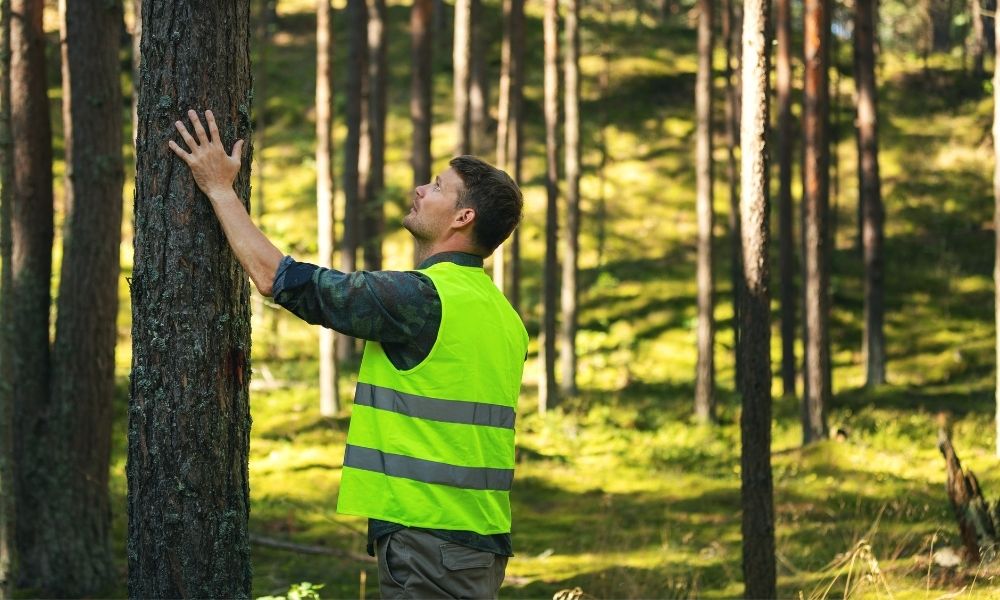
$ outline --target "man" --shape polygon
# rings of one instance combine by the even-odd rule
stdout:
[[[503,172],[469,155],[456,158],[433,182],[415,188],[412,206],[402,224],[416,238],[417,271],[344,273],[297,262],[283,254],[254,226],[232,186],[240,167],[242,139],[226,155],[212,111],[206,111],[207,133],[195,111],[189,111],[194,137],[180,120],[175,124],[189,152],[171,140],[168,145],[190,168],[197,184],[210,201],[234,252],[260,292],[305,320],[368,340],[361,366],[344,461],[337,511],[369,518],[368,553],[377,555],[383,598],[496,597],[511,550],[509,497],[514,465],[514,419],[528,337],[520,318],[483,271],[483,262],[520,222],[523,201],[517,185]]]

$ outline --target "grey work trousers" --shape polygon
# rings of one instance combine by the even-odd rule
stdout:
[[[474,549],[443,540],[425,532],[409,529],[401,529],[375,542],[378,561],[381,598],[386,599],[465,598],[496,598],[503,579],[508,557]]]

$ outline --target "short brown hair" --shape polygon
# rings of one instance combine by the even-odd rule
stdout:
[[[464,155],[453,158],[449,164],[463,180],[463,188],[459,195],[457,206],[473,208],[477,214],[473,227],[473,242],[487,254],[491,254],[510,235],[520,222],[523,208],[523,198],[519,187],[507,173],[474,156]]]

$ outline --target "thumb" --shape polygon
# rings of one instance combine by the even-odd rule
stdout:
[[[236,141],[234,145],[231,153],[230,158],[238,162],[240,161],[242,154],[242,149],[244,141],[241,139]]]

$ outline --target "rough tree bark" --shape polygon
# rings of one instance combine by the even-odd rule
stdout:
[[[361,213],[364,196],[364,187],[362,179],[362,159],[366,165],[368,160],[368,144],[362,144],[362,138],[367,138],[365,121],[367,92],[367,11],[365,0],[348,0],[346,8],[347,34],[347,47],[344,109],[347,132],[343,150],[344,158],[343,180],[344,200],[343,230],[341,244],[341,270],[345,272],[357,271],[357,260],[361,231]],[[355,339],[347,336],[338,336],[338,359],[345,362],[354,355]]]
[[[67,169],[63,253],[58,300],[58,314],[52,361],[50,429],[57,431],[62,459],[53,467],[62,482],[58,514],[61,521],[57,558],[60,567],[49,587],[59,596],[83,596],[101,592],[115,577],[110,540],[111,510],[108,490],[117,329],[119,260],[121,236],[123,174],[120,69],[118,55],[123,9],[120,1],[89,0],[61,0],[63,115]]]
[[[745,0],[743,31],[743,70],[741,190],[742,251],[745,283],[741,312],[741,350],[743,354],[741,432],[741,478],[744,598],[776,598],[776,592],[773,490],[771,463],[771,380],[769,261],[769,238],[768,155],[770,44],[769,26],[770,4],[768,0]]]
[[[886,382],[886,365],[884,323],[884,258],[883,251],[884,229],[884,209],[880,191],[878,152],[877,89],[875,78],[875,44],[874,25],[876,21],[877,3],[873,0],[855,0],[855,77],[857,92],[857,130],[859,189],[859,200],[863,210],[864,292],[864,318],[863,349],[867,388],[874,388]]]
[[[387,104],[386,22],[386,0],[368,0],[368,68],[369,94],[368,111],[369,159],[363,212],[364,234],[364,259],[365,269],[372,271],[383,269],[382,240],[384,233],[384,192],[385,131]]]
[[[792,155],[794,147],[792,105],[792,48],[791,25],[791,0],[777,0],[776,31],[777,44],[776,79],[778,154],[779,177],[778,204],[779,224],[778,228],[779,248],[780,292],[781,374],[784,397],[795,397],[796,391],[795,325],[796,321],[795,248],[793,229],[793,205],[791,189],[792,180]]]
[[[563,399],[577,395],[576,377],[577,365],[576,345],[579,291],[578,286],[578,261],[581,212],[580,201],[580,120],[579,107],[580,85],[579,52],[579,0],[565,0],[564,32],[565,36],[564,71],[564,156],[566,187],[566,228],[564,238],[564,253],[562,260],[560,355],[561,366],[560,395]]]
[[[333,42],[332,5],[329,0],[317,0],[317,66],[315,102],[317,147],[316,151],[318,234],[319,266],[332,267],[334,263],[335,233],[333,151],[333,140],[331,132],[333,121],[333,81],[332,76]],[[339,410],[338,367],[335,354],[336,336],[333,330],[320,327],[319,344],[320,414],[328,417],[336,415]]]
[[[545,9],[543,22],[544,40],[544,110],[546,134],[546,197],[545,251],[543,283],[543,323],[540,347],[540,361],[542,369],[539,385],[539,410],[542,414],[558,403],[555,373],[555,357],[556,321],[559,267],[557,254],[558,234],[558,164],[559,144],[558,135],[559,113],[559,81],[558,64],[559,52],[558,29],[558,0],[545,0]]]
[[[715,417],[714,378],[714,309],[713,230],[714,224],[712,150],[712,106],[713,0],[699,0],[698,39],[698,67],[695,91],[696,119],[696,166],[697,192],[696,207],[698,228],[697,249],[697,284],[698,310],[696,384],[694,404],[694,414],[700,422],[711,422]]]
[[[433,48],[432,37],[433,0],[414,0],[411,10],[410,24],[411,40],[411,80],[409,109],[413,130],[411,153],[411,163],[414,187],[425,184],[431,180],[432,89],[433,85],[432,54]]]
[[[453,92],[456,133],[455,155],[462,155],[470,154],[472,150],[470,136],[471,118],[469,108],[469,87],[471,75],[471,66],[472,0],[455,0],[453,48]]]
[[[234,189],[246,203],[250,179],[250,127],[249,0],[220,4],[179,0],[144,2],[135,213],[135,267],[131,285],[133,312],[133,356],[129,404],[128,501],[129,597],[210,597],[245,598],[250,596],[248,451],[250,422],[247,390],[250,376],[249,289],[246,275],[231,252],[207,199],[197,190],[187,167],[167,148],[167,140],[175,138],[174,120],[186,119],[186,109],[214,110],[227,151],[238,138],[248,141]]]
[[[16,533],[19,559],[18,582],[22,586],[44,589],[57,575],[59,568],[55,554],[59,538],[57,508],[52,500],[58,496],[61,482],[48,468],[59,459],[52,436],[58,434],[48,427],[50,359],[49,332],[50,290],[53,230],[52,159],[51,131],[47,89],[42,0],[13,0],[11,26],[11,131],[13,142],[14,176],[12,180],[12,254],[10,298],[12,309],[10,333],[17,346],[12,361],[14,428],[14,461],[17,466],[16,503],[19,508]]]
[[[806,381],[802,409],[803,444],[828,437],[826,411],[830,400],[829,297],[829,195],[829,127],[828,51],[829,47],[829,0],[805,0],[804,47],[805,79],[803,99],[803,131],[804,135],[803,186],[805,287],[804,328],[805,363],[804,376]]]
[[[16,520],[14,459],[12,438],[13,428],[12,394],[14,341],[11,335],[13,307],[11,301],[12,273],[12,244],[11,237],[13,162],[11,129],[10,40],[11,0],[0,0],[0,599],[11,598],[16,562],[15,524]]]

